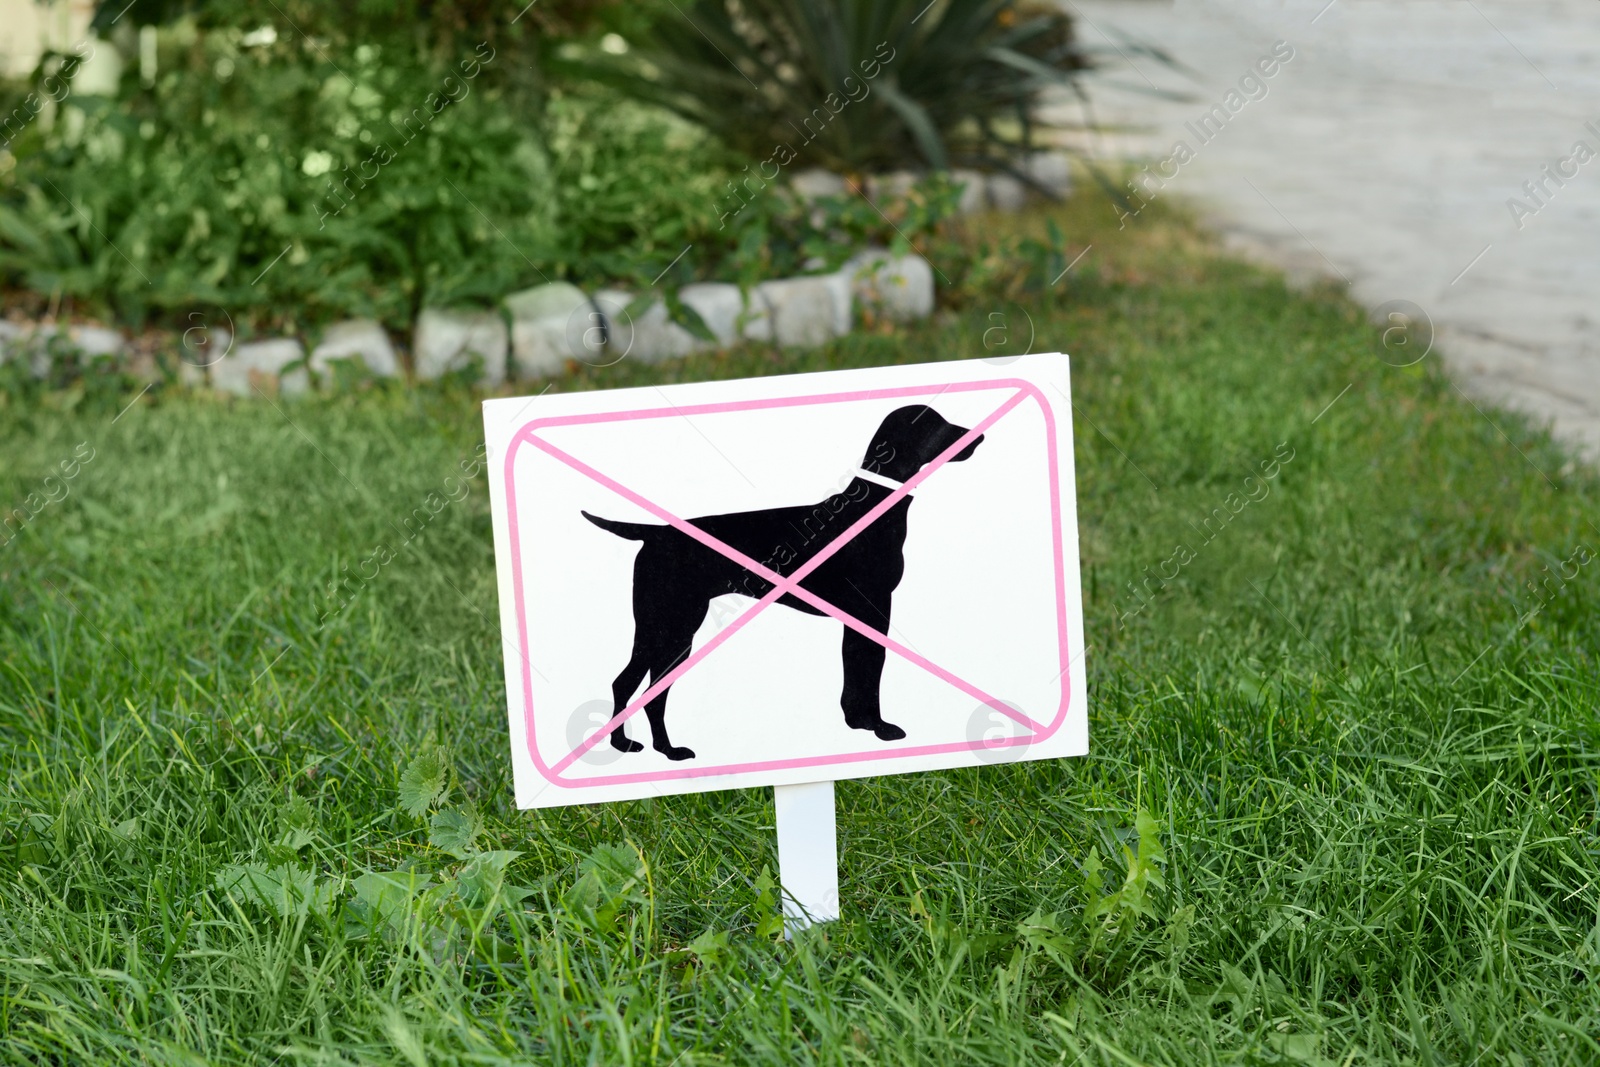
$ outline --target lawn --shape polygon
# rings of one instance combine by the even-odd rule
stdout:
[[[518,814],[512,807],[487,496],[482,473],[458,502],[451,480],[482,442],[476,397],[462,390],[377,391],[295,403],[233,403],[166,393],[12,395],[0,414],[0,505],[46,501],[0,551],[0,1058],[6,1062],[563,1063],[1593,1063],[1600,1058],[1600,723],[1596,714],[1600,621],[1600,483],[1534,426],[1461,397],[1432,356],[1401,369],[1357,308],[1333,289],[1288,290],[1279,276],[1226,258],[1181,216],[1147,213],[1120,232],[1103,201],[1085,195],[1054,214],[1085,257],[1044,297],[969,303],[913,330],[864,332],[814,352],[745,349],[653,367],[624,363],[555,380],[560,390],[992,355],[1032,348],[1072,353],[1091,719],[1089,758],[847,782],[838,786],[843,920],[790,944],[775,939],[766,871],[776,869],[770,791],[742,791]],[[974,540],[973,551],[1005,551],[1000,528]]]

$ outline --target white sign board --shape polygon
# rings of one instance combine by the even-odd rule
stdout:
[[[516,801],[523,808],[622,800],[681,792],[810,782],[1086,754],[1087,732],[1068,358],[1059,353],[487,401],[485,417]]]

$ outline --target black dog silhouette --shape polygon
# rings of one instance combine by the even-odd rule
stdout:
[[[617,521],[582,513],[590,522],[614,534],[643,543],[635,562],[632,598],[635,629],[630,660],[613,682],[614,715],[622,713],[648,672],[651,685],[686,658],[712,598],[732,592],[762,598],[774,584],[671,526]],[[698,517],[688,522],[781,575],[788,576],[893,492],[890,488],[857,475],[844,490],[816,504]],[[803,579],[801,587],[881,632],[889,630],[892,594],[904,574],[903,548],[911,499],[908,494]],[[967,433],[922,404],[895,409],[882,421],[863,459],[862,470],[902,484]],[[879,692],[886,650],[875,642],[845,627],[842,650],[844,680],[841,703],[846,723],[889,742],[903,738],[906,731],[882,719]],[[664,721],[669,686],[645,706],[655,749],[674,761],[694,758],[692,749],[671,744]],[[619,725],[609,736],[613,747],[626,753],[643,750]],[[824,613],[787,593],[776,602],[815,616]],[[981,434],[951,459],[967,460],[984,438]]]

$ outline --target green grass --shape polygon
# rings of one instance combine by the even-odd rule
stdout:
[[[366,394],[280,406],[152,394],[112,421],[128,398],[58,393],[2,409],[0,504],[13,507],[86,441],[95,455],[0,555],[0,1058],[6,1062],[603,1063],[1593,1063],[1600,1059],[1600,725],[1596,717],[1600,590],[1600,534],[1595,478],[1531,426],[1464,402],[1435,366],[1387,367],[1360,312],[1332,290],[1289,292],[1278,277],[1222,258],[1178,218],[1146,218],[1118,233],[1103,206],[1071,204],[1058,218],[1094,251],[1048,297],[1027,303],[1039,348],[1073,353],[1091,715],[1090,757],[840,784],[843,921],[791,945],[773,941],[763,868],[775,868],[770,792],[757,790],[525,813],[512,809],[487,499],[482,477],[407,544],[396,529],[482,440],[476,400],[452,391]],[[815,353],[743,351],[654,368],[622,365],[557,381],[565,389],[981,355],[992,312],[1008,316],[1017,350],[1022,307],[976,302],[908,334],[862,334]],[[421,752],[407,799],[449,786],[445,810],[484,821],[474,847],[521,853],[457,861],[400,802],[400,776]],[[1294,456],[1210,544],[1195,528],[1281,446]],[[396,554],[324,627],[327,583],[383,545]],[[323,894],[273,906],[238,869],[249,862]],[[427,874],[436,887],[409,899],[395,886]]]

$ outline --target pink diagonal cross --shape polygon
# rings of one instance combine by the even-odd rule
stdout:
[[[1021,389],[1001,405],[786,578],[701,529],[681,519],[566,452],[530,433],[525,438],[544,452],[583,473],[720,554],[773,583],[773,589],[716,634],[702,648],[652,684],[640,696],[550,769],[552,775],[559,775],[767,607],[784,595],[789,593],[1029,728],[1037,735],[1046,729],[1030,718],[888,637],[800,586],[800,582],[1028,396]]]

